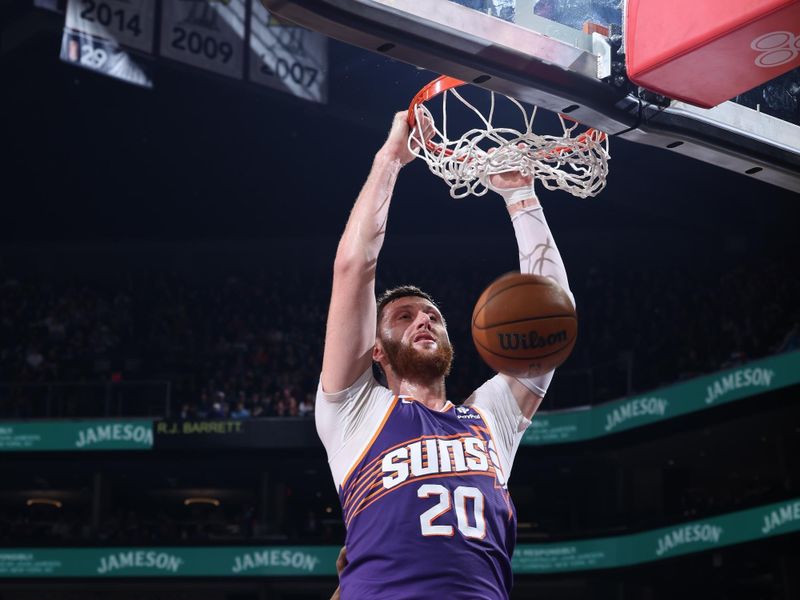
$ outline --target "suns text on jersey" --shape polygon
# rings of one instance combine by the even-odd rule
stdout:
[[[390,489],[412,478],[443,473],[455,473],[477,471],[487,472],[491,469],[496,470],[497,462],[491,440],[488,445],[485,440],[478,437],[441,438],[433,437],[412,442],[388,452],[382,457],[382,470],[384,474],[382,481],[384,489]]]

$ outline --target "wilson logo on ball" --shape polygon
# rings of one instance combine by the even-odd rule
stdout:
[[[535,331],[531,331],[527,333],[497,333],[502,350],[511,350],[544,348],[556,344],[560,344],[567,341],[567,332],[563,330],[551,334],[547,336],[541,336]]]
[[[472,336],[476,350],[489,367],[500,373],[518,377],[532,377],[552,371],[566,360],[575,344],[578,329],[575,308],[570,295],[555,282],[544,276],[530,274],[512,273],[498,278],[485,289],[477,301],[472,316]]]

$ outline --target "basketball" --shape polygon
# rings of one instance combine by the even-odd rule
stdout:
[[[495,371],[517,377],[534,377],[549,372],[563,363],[572,351],[577,337],[577,319],[575,310],[567,293],[555,282],[545,277],[530,274],[510,273],[495,280],[482,293],[475,306],[472,318],[472,335],[474,343],[482,359]]]

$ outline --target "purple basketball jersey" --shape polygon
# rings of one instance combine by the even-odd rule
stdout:
[[[512,585],[511,557],[515,543],[516,515],[502,475],[490,432],[480,412],[472,407],[455,407],[448,403],[446,411],[437,412],[412,399],[395,397],[384,421],[366,450],[345,478],[339,490],[347,532],[346,543],[348,564],[341,576],[341,593],[344,600],[368,599],[403,600],[434,598],[453,600],[506,600]]]

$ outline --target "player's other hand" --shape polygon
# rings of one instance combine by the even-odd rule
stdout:
[[[337,573],[340,577],[343,569],[347,566],[348,562],[346,556],[346,548],[343,546],[340,550],[336,562]],[[337,588],[334,593],[330,600],[340,600],[340,587],[337,586]]]
[[[344,546],[340,549],[336,562],[337,575],[341,575],[341,573],[348,563],[346,553],[346,549]]]

